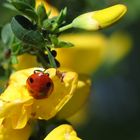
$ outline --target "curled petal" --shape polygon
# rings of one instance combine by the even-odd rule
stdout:
[[[85,104],[89,97],[91,84],[91,80],[90,80],[89,76],[85,75],[79,75],[79,79],[77,87],[72,97],[60,111],[57,115],[58,118],[61,119],[65,119],[71,116],[76,113],[80,108],[81,110],[81,107]]]
[[[5,122],[4,123],[2,118],[1,120],[0,118],[0,122],[3,122],[0,126],[0,140],[11,140],[9,139],[18,140],[28,140],[31,133],[31,128],[30,124],[28,124],[22,129],[20,129],[16,130],[18,129],[13,129],[8,122],[9,121]]]

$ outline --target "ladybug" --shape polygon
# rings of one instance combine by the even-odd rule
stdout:
[[[47,73],[45,73],[41,71],[34,71],[34,74],[30,75],[27,80],[26,83],[27,88],[29,91],[31,96],[32,96],[36,99],[43,99],[49,97],[50,94],[52,93],[54,86],[53,82],[49,76],[49,74]]]

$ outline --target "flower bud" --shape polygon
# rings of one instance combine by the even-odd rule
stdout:
[[[108,26],[119,20],[126,12],[127,10],[126,6],[121,4],[117,4],[119,5],[115,5],[111,7],[103,9],[104,10],[95,11],[83,14],[74,19],[72,23],[72,27],[88,30],[98,30],[100,29]]]

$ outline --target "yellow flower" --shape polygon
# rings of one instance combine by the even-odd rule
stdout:
[[[28,140],[31,133],[31,127],[28,123],[23,129],[19,129],[17,130],[18,129],[14,129],[9,125],[11,124],[2,120],[4,119],[0,119],[0,122],[2,122],[0,126],[0,140],[11,140],[9,139],[16,140]]]
[[[45,139],[43,140],[57,140],[55,139],[60,140],[81,140],[77,135],[75,131],[72,127],[71,125],[70,125],[65,124],[61,125],[57,127],[49,133]]]
[[[97,69],[101,64],[102,63],[106,47],[107,39],[103,34],[98,33],[90,34],[85,34],[87,33],[82,34],[78,33],[80,34],[65,34],[59,37],[61,38],[59,39],[70,42],[74,44],[74,47],[68,48],[63,48],[57,49],[57,59],[59,60],[61,67],[65,67],[73,70],[80,74],[80,73],[89,74],[97,70]]]
[[[85,75],[79,75],[79,78],[77,87],[72,97],[66,104],[58,113],[56,117],[59,119],[65,119],[71,116],[81,109],[85,104],[89,97],[90,93],[91,81],[89,76]]]
[[[36,0],[36,9],[40,4],[44,4],[44,6],[46,10],[46,12],[52,11],[51,12],[51,13],[49,17],[51,18],[52,17],[57,16],[59,12],[58,11],[55,7],[51,6],[49,3],[48,4],[46,0]]]
[[[71,24],[72,27],[79,28],[87,30],[98,30],[102,28],[106,27],[112,24],[117,21],[125,14],[127,10],[126,6],[121,4],[116,4],[118,5],[115,5],[111,7],[101,10],[87,13],[81,15],[74,19],[72,23]]]
[[[32,69],[27,69],[19,71],[16,72],[12,74],[9,81],[9,85],[5,91],[1,94],[0,99],[0,118],[4,118],[3,122],[4,121],[10,120],[12,127],[17,129],[22,128],[26,125],[29,118],[38,119],[43,119],[47,120],[55,116],[68,101],[73,95],[73,93],[77,85],[78,80],[77,78],[77,74],[74,72],[63,72],[56,70],[58,69],[51,68],[46,70],[47,74],[48,72],[54,84],[54,89],[50,96],[47,98],[38,100],[33,98],[30,94],[28,90],[27,91],[26,82],[27,78],[35,71],[33,70],[37,70],[40,68],[30,68]]]

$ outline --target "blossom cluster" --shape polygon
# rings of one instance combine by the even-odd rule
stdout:
[[[48,122],[51,120],[58,120],[56,121],[66,120],[75,113],[82,108],[88,99],[90,94],[91,82],[90,75],[104,62],[107,55],[108,55],[108,51],[105,47],[109,44],[109,40],[104,35],[98,34],[69,34],[60,36],[61,39],[72,42],[77,47],[73,48],[69,48],[55,49],[58,53],[57,58],[61,64],[61,68],[50,68],[46,69],[39,66],[41,65],[36,61],[36,56],[32,56],[29,54],[24,54],[18,57],[18,64],[13,65],[16,71],[11,74],[6,88],[0,97],[0,140],[9,140],[12,136],[12,139],[17,140],[28,140],[31,135],[32,135],[35,125],[38,120],[44,120]],[[126,10],[126,6],[119,4],[102,10],[90,12],[85,14],[83,14],[74,19],[70,25],[62,27],[59,31],[61,32],[66,29],[71,28],[77,28],[94,31],[104,28],[112,24],[121,18],[125,14]],[[27,84],[27,80],[33,73],[34,75],[36,70],[37,71],[48,75],[51,80],[53,84],[53,89],[49,96],[40,99],[34,98],[33,94],[28,88]],[[72,126],[68,124],[61,124],[51,131],[48,135],[44,137],[44,140],[64,140],[80,140]],[[50,8],[52,10],[50,18],[58,15],[58,10],[44,1],[45,0],[36,0],[36,10],[38,6],[43,4],[47,12]],[[128,45],[121,56],[117,54],[113,61],[117,61],[129,51],[131,47]],[[31,83],[32,83],[34,79],[31,79]],[[28,63],[29,59],[31,61]]]

